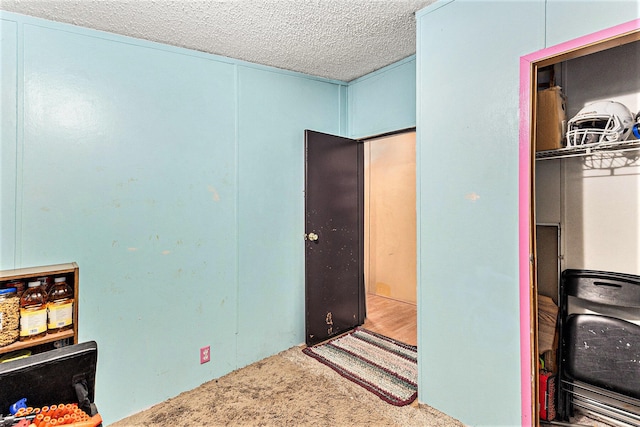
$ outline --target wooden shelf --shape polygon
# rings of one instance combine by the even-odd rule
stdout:
[[[73,319],[73,328],[65,331],[53,333],[49,333],[45,336],[27,341],[18,341],[0,348],[0,355],[19,350],[28,349],[45,344],[49,344],[59,340],[68,339],[72,339],[74,345],[78,343],[78,328],[77,324],[78,320],[79,282],[79,268],[76,262],[69,263],[25,268],[0,271],[0,287],[4,287],[4,283],[11,281],[18,280],[26,282],[32,279],[36,279],[45,276],[60,276],[65,275],[67,278],[67,283],[72,287],[74,292]]]
[[[32,277],[40,277],[44,275],[56,275],[74,272],[78,267],[76,262],[69,263],[25,268],[9,270],[0,270],[0,281],[18,280],[20,279]]]
[[[69,338],[73,338],[75,334],[73,330],[67,330],[60,332],[54,333],[50,333],[43,337],[27,341],[18,341],[14,343],[8,345],[4,347],[0,347],[0,354],[8,353],[14,351],[31,348],[35,346]]]

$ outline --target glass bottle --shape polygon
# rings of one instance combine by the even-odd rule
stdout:
[[[20,299],[20,341],[26,341],[46,336],[47,331],[47,312],[46,297],[42,289],[39,281],[29,282],[27,288]]]
[[[65,277],[59,277],[54,279],[54,283],[49,292],[48,299],[48,321],[47,328],[49,333],[59,332],[73,328],[73,292],[71,288],[66,282]]]

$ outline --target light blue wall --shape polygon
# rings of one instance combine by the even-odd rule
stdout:
[[[546,27],[546,43],[544,47],[548,47],[621,24],[636,19],[640,16],[640,0],[547,0]]]
[[[348,136],[354,138],[362,138],[416,126],[416,63],[415,56],[411,56],[353,81],[349,82],[348,91],[348,121],[349,125]]]
[[[0,63],[2,67],[0,77],[0,94],[1,98],[0,113],[0,134],[2,145],[0,152],[0,207],[0,260],[8,259],[13,260],[15,251],[14,239],[15,231],[15,209],[6,209],[5,207],[15,205],[17,176],[16,171],[17,109],[17,88],[16,84],[18,71],[17,64],[17,23],[0,21]]]
[[[223,58],[2,12],[2,207],[0,268],[5,269],[76,261],[80,267],[79,341],[96,340],[100,348],[96,397],[107,424],[249,363],[304,342],[303,205],[303,129],[308,128],[336,134],[345,130],[346,85]],[[199,365],[199,348],[206,345],[212,347],[212,362]]]
[[[340,107],[345,98],[344,87],[307,79],[243,67],[239,71],[238,107],[239,113],[239,220],[239,309],[238,364],[243,366],[282,350],[284,346],[290,347],[304,342],[304,143],[304,128],[336,134],[341,132]],[[278,341],[271,338],[272,334],[278,334]]]
[[[638,16],[637,2],[521,1],[447,1],[438,2],[418,13],[417,58],[418,235],[419,277],[418,294],[419,400],[451,415],[470,425],[521,425],[521,407],[518,258],[518,123],[519,57],[560,42],[634,19]]]

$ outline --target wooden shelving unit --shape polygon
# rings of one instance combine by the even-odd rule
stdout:
[[[0,287],[4,287],[4,283],[18,280],[28,282],[46,276],[56,277],[65,276],[68,284],[72,286],[74,293],[73,318],[73,329],[55,333],[49,333],[45,336],[27,341],[18,341],[0,348],[0,355],[19,350],[29,349],[46,344],[65,339],[72,339],[73,344],[77,344],[78,340],[78,311],[79,289],[79,266],[74,262],[70,263],[9,270],[0,270]]]

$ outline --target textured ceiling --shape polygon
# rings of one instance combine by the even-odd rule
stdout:
[[[415,53],[415,12],[436,0],[189,0],[0,0],[0,8],[4,10],[205,52],[337,80],[349,81],[402,59]]]

